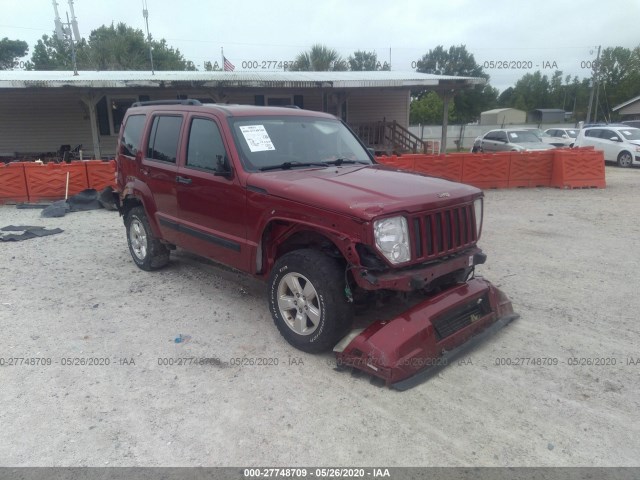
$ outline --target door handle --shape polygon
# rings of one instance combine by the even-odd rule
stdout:
[[[176,176],[176,182],[183,184],[187,184],[187,185],[192,183],[192,179],[190,178],[180,176]]]

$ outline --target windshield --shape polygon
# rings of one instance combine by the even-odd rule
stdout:
[[[625,139],[630,140],[640,140],[640,129],[630,128],[626,129],[622,129],[618,131],[623,135]]]
[[[509,131],[508,135],[510,143],[540,143],[541,139],[533,131],[529,130],[523,130],[519,131]]]
[[[356,163],[373,164],[368,153],[350,131],[338,120],[310,117],[270,116],[268,117],[239,117],[230,120],[232,128],[245,168],[249,171],[272,170],[280,168],[286,169],[300,167],[335,165]]]
[[[570,137],[573,138],[577,138],[578,132],[575,130],[566,130],[566,134]]]

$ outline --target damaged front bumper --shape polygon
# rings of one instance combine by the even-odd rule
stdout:
[[[389,386],[401,390],[405,390],[427,379],[477,344],[518,317],[513,311],[512,304],[505,294],[486,280],[476,277],[463,284],[454,286],[416,305],[394,319],[376,321],[364,329],[353,331],[339,342],[334,349],[338,366],[356,368],[381,379]]]

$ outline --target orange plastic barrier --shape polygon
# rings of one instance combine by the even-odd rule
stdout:
[[[107,162],[97,160],[84,161],[87,171],[88,188],[92,188],[99,191],[110,185],[115,188],[115,159]]]
[[[591,147],[572,149],[559,149],[542,151],[502,152],[491,154],[482,154],[458,153],[443,155],[409,154],[389,157],[377,157],[378,162],[418,172],[437,177],[469,184],[483,189],[492,188],[539,187],[580,188],[606,188],[603,152],[595,150]]]
[[[602,151],[589,148],[577,148],[575,149],[559,149],[554,151],[553,168],[551,186],[561,188],[606,188],[604,155]]]
[[[0,166],[0,204],[11,202],[24,202],[28,201],[28,195],[24,167],[24,163],[20,162],[15,162]]]
[[[392,156],[384,156],[376,157],[376,160],[380,163],[402,169],[414,171],[415,169],[415,160],[412,156],[404,155],[399,157],[394,155]]]
[[[415,171],[436,177],[458,182],[462,181],[464,154],[453,154],[449,155],[424,155],[423,158],[416,159],[415,166]]]
[[[87,174],[86,168],[83,161],[59,164],[50,163],[45,165],[30,163],[25,164],[25,174],[27,185],[27,189],[30,203],[42,200],[55,200],[64,199],[67,176],[69,172],[69,188],[68,192],[69,196],[76,194],[88,187]]]
[[[488,155],[484,154],[464,154],[463,167],[462,182],[468,184],[484,189],[493,188],[507,188],[509,185],[509,176],[511,152],[505,152]]]
[[[522,187],[547,187],[551,185],[551,181],[553,166],[554,150],[548,150],[544,151],[511,152],[508,185],[509,188]]]

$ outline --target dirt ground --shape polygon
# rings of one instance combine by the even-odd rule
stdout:
[[[640,223],[636,212],[640,198],[640,169],[607,168],[606,190],[518,189],[486,192],[484,232],[480,243],[489,260],[478,272],[502,288],[511,298],[521,318],[430,381],[403,393],[371,385],[367,378],[333,370],[333,354],[309,355],[296,351],[281,338],[269,315],[264,284],[178,251],[167,269],[152,274],[136,269],[128,252],[123,224],[117,213],[103,210],[69,214],[59,219],[39,219],[39,211],[0,206],[0,225],[38,225],[63,228],[62,234],[15,243],[0,243],[0,323],[3,338],[0,353],[0,466],[604,466],[640,466],[640,297],[638,291]],[[167,365],[173,358],[200,357],[219,359],[206,365]],[[74,365],[75,359],[90,359],[98,365]],[[268,365],[237,365],[266,358]],[[37,366],[10,359],[40,359]]]

